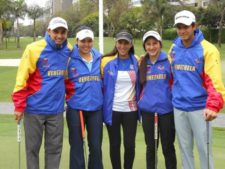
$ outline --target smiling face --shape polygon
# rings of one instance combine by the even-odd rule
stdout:
[[[178,36],[180,37],[183,42],[183,43],[188,44],[190,44],[194,38],[194,32],[196,29],[196,25],[194,24],[190,25],[190,26],[179,23],[179,24],[176,25],[176,28]]]
[[[146,52],[147,52],[150,57],[152,56],[153,57],[157,57],[159,54],[161,50],[161,43],[156,39],[152,37],[150,37],[145,41],[144,46],[144,48]]]
[[[118,51],[119,57],[124,58],[130,57],[129,56],[129,52],[132,46],[132,43],[131,43],[126,40],[121,39],[121,40],[116,41],[116,47]]]
[[[79,51],[81,55],[83,54],[86,55],[84,54],[89,54],[91,51],[92,46],[93,48],[93,40],[90,38],[86,38],[82,40],[77,39],[77,43],[79,50]]]
[[[54,40],[57,45],[62,45],[63,43],[67,38],[68,31],[64,28],[63,27],[59,27],[53,30],[49,29],[48,28],[48,32],[52,40]]]

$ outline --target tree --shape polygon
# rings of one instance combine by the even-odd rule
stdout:
[[[142,7],[138,7],[134,8],[131,8],[126,12],[122,14],[119,20],[120,25],[120,29],[125,29],[129,31],[134,37],[141,37],[146,30],[146,29],[150,29],[149,28],[149,24],[148,22],[148,27],[146,28],[145,23],[147,22],[143,22],[141,15],[142,15]]]
[[[21,18],[25,15],[27,6],[26,5],[24,0],[16,0],[13,4],[13,12],[16,19],[17,24],[16,29],[17,46],[17,48],[20,48],[20,36],[19,27],[20,29],[19,22],[19,18]]]
[[[3,42],[3,26],[4,16],[10,9],[11,1],[9,0],[0,0],[0,48],[2,48]]]
[[[28,7],[27,12],[29,17],[33,19],[33,41],[36,41],[36,19],[43,15],[43,9],[40,7],[36,5],[34,6],[32,6]]]
[[[224,23],[224,20],[225,16],[224,18],[225,12],[225,4],[223,4],[223,9],[222,7],[221,16],[220,14],[221,18],[219,24],[218,39],[218,46],[221,47],[222,32],[223,27]]]
[[[154,22],[156,25],[157,30],[161,35],[162,37],[163,23],[164,14],[166,7],[167,9],[168,1],[166,0],[145,0],[143,1],[144,9],[144,15],[147,16],[148,16],[149,22]]]
[[[130,6],[130,0],[106,0],[105,3],[105,11],[107,11],[107,13],[108,19],[107,17],[108,24],[107,22],[108,31],[107,31],[110,37],[111,36],[115,34],[115,32],[119,31],[120,27],[120,23],[118,21],[120,17],[121,17],[123,13],[127,12]]]

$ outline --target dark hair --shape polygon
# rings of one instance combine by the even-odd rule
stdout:
[[[103,57],[112,56],[117,54],[118,52],[117,47],[116,49],[116,45],[115,45],[112,51],[102,56]],[[131,37],[132,35],[127,31],[124,30],[120,31],[120,32],[116,34],[116,38],[119,34],[123,33],[126,33],[128,36],[128,33]],[[135,54],[135,50],[133,44],[129,51],[129,54]]]
[[[76,28],[76,33],[77,33],[82,30],[87,29],[92,31],[93,33],[93,31],[90,27],[83,25],[80,26]]]
[[[141,58],[141,61],[139,71],[139,80],[141,85],[144,85],[146,82],[146,75],[147,63],[149,56],[147,52],[143,58]]]

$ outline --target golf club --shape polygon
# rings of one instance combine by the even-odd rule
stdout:
[[[84,123],[83,112],[81,111],[79,112],[81,125],[81,130],[83,141],[84,156],[85,164],[85,168],[87,169],[87,154],[86,150],[85,135],[85,130]]]
[[[155,112],[154,119],[154,132],[155,146],[155,169],[157,169],[157,160],[158,162],[157,155],[157,151],[158,137],[158,114],[159,113]]]
[[[17,135],[18,149],[18,153],[19,153],[18,155],[19,159],[18,157],[19,163],[19,169],[21,169],[21,121],[19,120],[17,124]]]
[[[207,169],[211,168],[210,167],[209,160],[209,121],[206,121],[206,127],[207,141]]]

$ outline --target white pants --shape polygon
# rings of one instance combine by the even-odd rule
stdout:
[[[176,132],[179,144],[182,160],[182,168],[185,169],[195,169],[194,157],[193,150],[194,143],[194,139],[197,146],[198,151],[201,164],[201,169],[208,169],[207,146],[207,131],[206,122],[204,118],[203,113],[204,110],[200,110],[188,112],[183,111],[176,109],[174,109],[174,115]],[[214,167],[212,155],[212,141],[211,136],[212,132],[211,128],[211,124],[210,123],[209,132],[209,169],[214,169]]]

